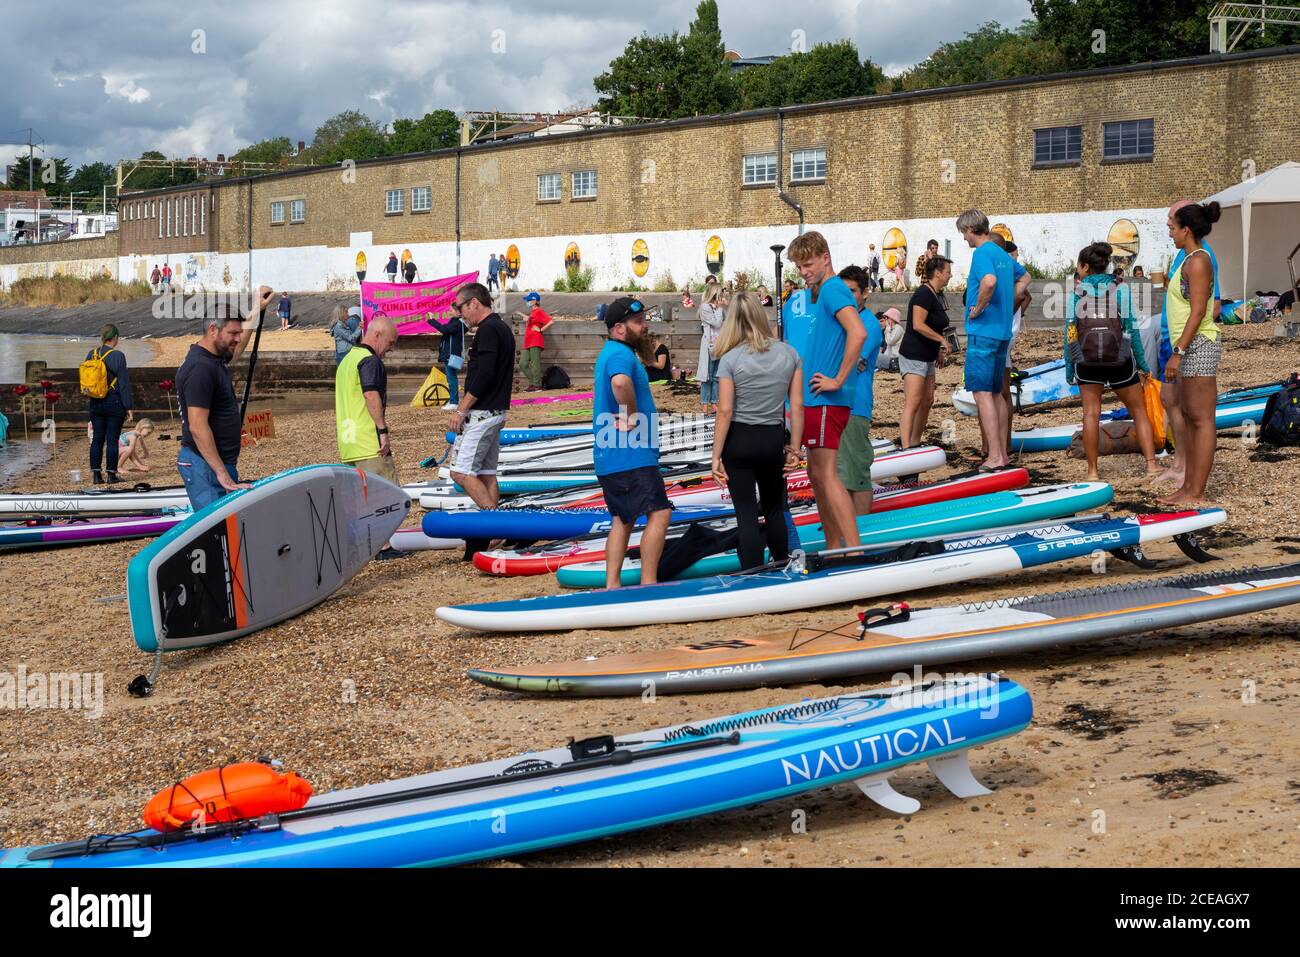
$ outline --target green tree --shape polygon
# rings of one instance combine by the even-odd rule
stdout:
[[[460,121],[454,112],[443,109],[428,113],[418,120],[403,118],[394,121],[392,134],[388,137],[387,150],[389,155],[423,152],[457,146],[460,140]]]
[[[1014,32],[994,22],[985,23],[959,40],[942,45],[934,53],[901,76],[901,88],[905,90],[920,90],[1049,73],[1067,69],[1067,60],[1055,42],[1045,36],[1043,28],[1033,20],[1023,22]]]
[[[888,87],[888,82],[880,68],[870,61],[862,61],[853,41],[843,40],[832,43],[818,44],[806,53],[793,53],[779,57],[767,66],[750,67],[740,72],[737,81],[740,109],[766,108],[816,102],[868,95]]]
[[[105,186],[109,187],[107,193],[110,203],[114,194],[115,176],[115,168],[104,162],[95,162],[81,165],[72,176],[69,185],[71,191],[87,194],[79,201],[98,210],[105,199]]]
[[[128,170],[124,190],[140,190],[155,189],[195,182],[198,178],[196,171],[192,168],[180,165],[153,168],[139,167],[133,170]],[[142,153],[140,159],[159,162],[168,160],[162,152],[150,150]]]
[[[315,155],[320,161],[327,164],[335,164],[347,160],[358,161],[375,158],[387,155],[387,140],[383,133],[373,128],[364,127],[348,131],[329,149]]]
[[[279,164],[290,156],[293,150],[293,145],[288,137],[281,136],[260,141],[249,145],[236,152],[229,157],[230,161],[236,163],[245,162],[260,163],[274,166]],[[252,175],[260,171],[249,171]],[[237,167],[237,173],[242,173]]]
[[[729,112],[735,109],[738,98],[730,64],[727,59],[718,20],[718,8],[716,0],[704,0],[696,7],[696,19],[692,22],[682,43],[684,82],[680,107],[681,115],[689,116],[710,115]]]
[[[684,77],[684,51],[682,37],[675,32],[671,35],[654,37],[644,34],[629,41],[622,54],[610,62],[609,70],[594,78],[593,85],[600,97],[596,105],[598,110],[615,114],[667,119],[690,115],[684,111],[682,97]]]
[[[29,165],[29,157],[26,152],[15,157],[14,164],[9,168],[8,188],[14,190],[45,190],[47,195],[67,195],[71,169],[66,158],[35,156],[32,162],[32,177],[28,177]]]
[[[1051,38],[1060,48],[1073,70],[1203,55],[1208,52],[1208,16],[1215,3],[1210,0],[1149,0],[1143,3],[1129,3],[1122,0],[1031,0],[1031,7],[1045,37]],[[1292,42],[1276,27],[1262,31],[1249,30],[1238,45],[1237,50],[1257,49]]]
[[[363,132],[368,132],[383,139],[383,129],[366,115],[356,110],[346,110],[326,120],[315,132],[311,147],[313,155],[320,162],[335,162],[330,157],[334,155],[334,150],[348,134]]]

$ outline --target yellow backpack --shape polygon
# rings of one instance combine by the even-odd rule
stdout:
[[[108,350],[102,354],[97,348],[79,367],[79,374],[80,392],[86,397],[96,399],[102,399],[106,397],[109,391],[116,383],[116,377],[109,383],[107,367],[103,360],[103,356],[115,350]]]

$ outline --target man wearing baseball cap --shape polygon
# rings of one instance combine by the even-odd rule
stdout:
[[[524,350],[518,366],[529,382],[526,392],[541,391],[543,387],[542,380],[541,354],[544,348],[544,332],[552,326],[553,320],[541,307],[539,293],[531,291],[524,296],[524,301],[530,304],[530,313],[525,330]]]
[[[609,335],[595,366],[593,407],[595,436],[594,457],[595,471],[613,521],[606,545],[606,587],[619,588],[622,567],[631,534],[641,516],[648,518],[640,540],[641,584],[657,583],[658,568],[672,511],[660,472],[657,414],[647,375],[636,349],[648,332],[644,303],[629,296],[610,302],[601,315]]]

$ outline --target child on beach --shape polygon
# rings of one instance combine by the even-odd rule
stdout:
[[[129,471],[150,472],[150,467],[148,461],[149,453],[144,440],[154,432],[154,425],[148,417],[141,417],[135,424],[134,429],[122,433],[119,439],[120,450],[119,457],[119,471]]]

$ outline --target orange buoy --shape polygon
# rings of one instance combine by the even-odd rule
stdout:
[[[144,821],[147,826],[161,832],[183,829],[198,823],[202,826],[255,818],[269,814],[301,809],[313,793],[310,783],[293,772],[281,774],[264,763],[244,762],[200,772],[156,794],[144,809]]]

